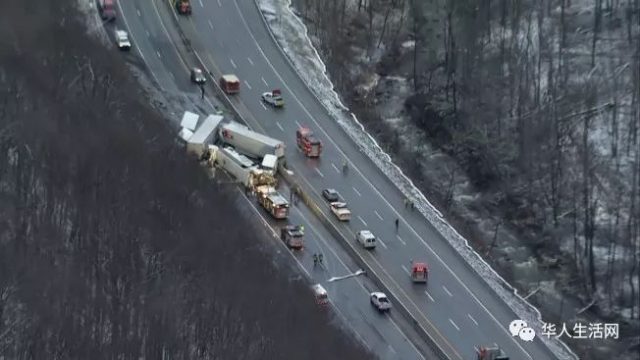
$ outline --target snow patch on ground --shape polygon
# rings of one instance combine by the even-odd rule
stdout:
[[[364,129],[355,116],[342,103],[327,74],[327,70],[318,53],[311,43],[306,26],[292,11],[290,0],[255,0],[275,38],[289,59],[292,66],[338,123],[370,158],[402,191],[409,198],[414,199],[417,208],[441,233],[472,267],[521,318],[534,326],[537,331],[541,330],[541,313],[528,303],[473,250],[465,239],[443,219],[442,215],[392,161],[390,157]],[[560,359],[577,358],[564,343],[555,339],[542,339]]]

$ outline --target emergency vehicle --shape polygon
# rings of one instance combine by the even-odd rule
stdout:
[[[416,283],[427,283],[428,279],[428,274],[429,272],[428,267],[425,263],[412,261],[411,266],[411,271],[410,275],[413,282]]]
[[[264,185],[256,187],[256,191],[258,202],[262,207],[266,210],[276,219],[285,219],[288,217],[289,209],[289,204],[287,200],[281,195],[271,186]]]
[[[299,225],[295,226],[291,224],[281,228],[281,239],[289,248],[298,249],[303,248],[303,244],[304,230],[303,226]]]
[[[296,140],[298,148],[308,157],[319,157],[322,150],[322,144],[320,140],[315,137],[313,133],[309,128],[305,127],[300,127],[296,132]]]
[[[234,94],[239,92],[240,90],[240,82],[237,76],[232,74],[224,74],[220,79],[220,83],[219,81],[220,86],[225,93],[228,94]]]

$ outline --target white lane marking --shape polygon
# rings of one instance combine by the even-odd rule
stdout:
[[[209,27],[212,29],[214,28],[212,23],[211,20],[208,20]]]
[[[300,106],[317,127],[334,146],[339,153],[346,159],[346,155],[324,129],[319,124],[306,107],[302,103],[298,97],[290,89],[280,74],[279,74],[262,49],[259,43],[251,31],[245,18],[241,11],[237,2],[233,2],[245,28],[251,37],[257,49],[274,73],[282,83],[285,88],[291,93],[292,97]],[[500,322],[494,316],[453,271],[426,242],[417,232],[412,226],[404,221],[414,234],[430,251],[449,272],[461,285],[484,311],[486,311],[498,326],[529,359],[533,360],[529,354],[510,334],[504,325]],[[351,164],[356,171],[373,190],[392,210],[400,218],[400,214],[391,204],[364,175],[360,171],[352,162]]]
[[[246,80],[244,80],[244,82],[247,87],[247,88],[251,90],[252,88],[248,81]]]
[[[447,286],[442,285],[442,287],[447,294],[451,297],[452,297],[452,293],[445,287]]]
[[[337,173],[340,173],[340,171],[336,166],[335,164],[331,163],[332,167],[336,170]]]
[[[398,326],[393,319],[389,318],[389,319],[394,326],[403,337],[408,340],[405,335],[405,334]],[[425,358],[417,349],[413,343],[414,342],[408,341],[407,341],[412,347],[422,360],[425,360]]]
[[[248,62],[253,66],[254,64],[250,57],[247,57]]]
[[[284,132],[284,130],[280,123],[277,121],[276,120],[276,125],[280,130]]]
[[[380,220],[384,220],[382,216],[376,211],[378,210],[374,210],[374,212]]]
[[[136,9],[137,16],[140,17],[141,17],[141,13],[139,9]]]
[[[259,102],[260,104],[264,109],[265,110],[267,110],[267,108],[262,101]]]
[[[317,167],[313,169],[320,175],[320,176],[324,178],[324,176]]]
[[[296,124],[298,127],[302,127],[302,125],[297,121],[299,120],[294,120]]]
[[[229,58],[231,64],[234,68],[238,68],[237,67],[234,61],[232,60],[234,59]]]
[[[222,8],[221,0],[217,0],[217,2],[220,8],[221,6]]]
[[[402,265],[402,269],[408,274],[406,275],[410,275],[410,273],[408,269],[405,265]]]
[[[388,249],[386,244],[379,238],[378,237],[377,242],[378,242],[386,249]]]
[[[352,187],[355,192],[356,192],[358,196],[362,196],[360,192],[354,187]]]
[[[159,51],[156,51],[156,54],[158,58],[161,58],[161,55]]]
[[[204,7],[202,0],[199,0],[200,5],[203,9]]]
[[[234,2],[237,12],[241,19],[246,30],[253,40],[256,47],[273,72],[278,78],[286,89],[291,93],[292,97],[300,106],[317,127],[334,146],[341,155],[346,158],[346,154],[342,151],[336,143],[319,124],[300,100],[290,89],[280,74],[279,74],[262,49],[259,43],[251,31],[245,18],[236,1]],[[505,327],[488,310],[471,291],[452,270],[418,234],[414,228],[407,223],[407,225],[418,239],[426,246],[449,272],[465,289],[471,296],[492,318],[495,322],[514,343],[529,359],[533,360],[527,351],[513,338]],[[398,212],[389,202],[361,172],[356,166],[352,166],[364,180],[398,217],[401,217]],[[416,307],[415,303],[409,299]],[[422,312],[422,317],[426,318]]]
[[[163,29],[164,32],[167,38],[172,45],[173,49],[176,53],[177,57],[183,65],[186,72],[188,73],[190,68],[185,62],[182,57],[180,52],[179,52],[175,43],[172,39],[163,21],[155,2],[151,2],[152,4],[158,20]],[[176,15],[174,12],[173,14],[174,18]]]
[[[405,246],[406,246],[406,242],[398,235],[396,235],[397,239]]]
[[[261,77],[262,82],[268,87],[268,84],[264,78],[265,77]]]
[[[128,24],[128,22],[120,4],[120,2],[115,3],[117,4],[120,13],[123,14],[122,18],[124,21],[125,25],[127,29],[131,29],[131,28]],[[162,85],[159,81],[157,76],[156,75],[152,70],[150,66],[147,66],[148,71],[149,70],[157,85],[162,89]],[[139,54],[145,64],[149,65],[148,64],[144,55],[141,50],[138,46],[134,46],[134,47]],[[131,40],[134,44],[136,43],[134,37],[132,33],[129,34]]]
[[[368,226],[366,222],[363,220],[361,216],[357,216],[360,221],[366,226]]]
[[[334,256],[347,272],[353,271],[344,263],[342,259],[338,256],[333,247],[331,247],[324,237],[320,236],[317,237],[324,245]],[[315,234],[319,235],[320,233],[304,214],[298,209],[294,209],[305,221],[311,229]],[[406,334],[403,332],[392,318],[389,318],[389,320],[403,337],[407,340]],[[365,293],[368,294],[370,293],[364,285],[361,279],[357,278],[355,280]],[[411,341],[407,341],[422,360],[425,360],[425,358]],[[361,341],[365,341],[360,334],[356,332]],[[309,278],[311,278],[308,272],[303,268]],[[296,260],[301,267],[302,265],[296,257]],[[251,207],[256,211],[258,211],[255,207]],[[336,307],[334,308],[340,312],[340,310]],[[370,346],[365,343],[368,349]],[[279,242],[281,244],[285,245],[283,242]],[[244,195],[246,199],[246,195],[242,194]],[[342,316],[346,319],[346,317]]]
[[[456,330],[460,331],[460,328],[452,321],[454,320],[449,319],[449,321],[456,329]]]
[[[430,300],[431,302],[435,302],[435,301],[432,296],[428,293],[429,292],[425,290],[424,292]]]
[[[478,326],[478,322],[469,314],[467,314],[471,321],[477,326]]]

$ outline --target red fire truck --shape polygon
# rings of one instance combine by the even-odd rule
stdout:
[[[319,157],[322,150],[322,144],[320,140],[315,137],[313,133],[309,128],[305,127],[300,127],[296,132],[296,140],[298,148],[308,157]]]

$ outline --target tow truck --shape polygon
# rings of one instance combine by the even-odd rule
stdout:
[[[418,262],[412,261],[411,264],[411,280],[415,283],[427,283],[428,279],[428,274],[429,272],[427,264],[422,262]]]
[[[303,247],[304,227],[301,225],[287,225],[281,229],[281,238],[284,242],[289,248],[298,249],[302,249]]]
[[[296,130],[296,140],[298,148],[303,152],[305,156],[310,157],[319,157],[322,150],[322,144],[320,140],[316,138],[311,130],[307,127],[303,126]]]
[[[174,8],[175,7],[177,12],[182,15],[191,15],[192,11],[192,6],[191,8],[190,0],[173,0],[174,4]]]
[[[480,347],[476,348],[477,360],[509,360],[509,358],[500,347]]]
[[[270,92],[266,92],[261,95],[261,100],[272,106],[277,108],[285,106],[284,105],[284,99],[283,99],[281,94],[281,90],[277,89],[275,89]]]

